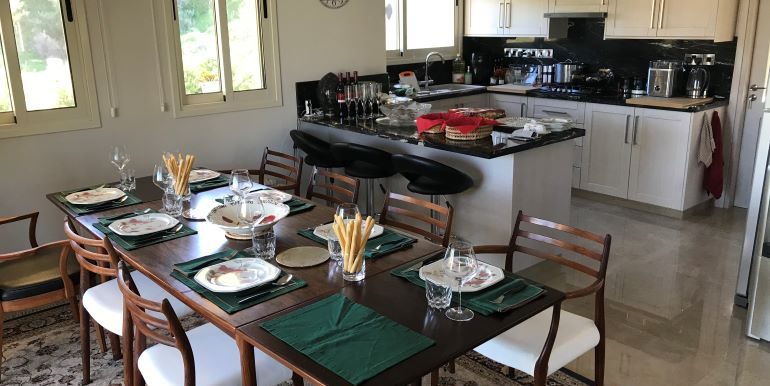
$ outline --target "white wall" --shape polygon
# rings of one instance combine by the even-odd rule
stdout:
[[[37,237],[41,242],[62,239],[62,214],[43,197],[47,193],[114,180],[118,175],[107,159],[110,145],[125,144],[132,156],[130,166],[140,175],[149,175],[162,152],[168,150],[196,154],[198,164],[216,168],[243,166],[256,167],[264,146],[287,150],[292,146],[287,132],[296,127],[295,82],[317,80],[329,71],[356,70],[363,74],[385,72],[384,21],[381,1],[352,1],[341,9],[331,10],[324,7],[316,0],[277,0],[283,96],[283,107],[177,119],[169,112],[161,112],[150,9],[150,0],[86,0],[102,121],[102,128],[0,140],[0,216],[41,211]],[[109,116],[108,89],[96,1],[102,1],[114,66],[119,114],[116,119]],[[22,229],[0,228],[0,252],[22,247],[27,243]],[[166,96],[170,95],[170,87],[166,84]]]

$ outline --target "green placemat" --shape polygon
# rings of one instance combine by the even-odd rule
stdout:
[[[163,235],[157,237],[147,238],[140,236],[137,237],[123,236],[118,235],[108,228],[111,223],[119,219],[134,217],[139,214],[135,214],[128,216],[113,216],[100,218],[99,221],[92,224],[95,228],[105,234],[110,240],[119,245],[126,250],[133,250],[179,238],[195,234],[198,232],[185,225],[177,232]]]
[[[274,298],[303,287],[307,285],[305,281],[296,277],[288,284],[282,287],[262,286],[234,293],[221,293],[213,292],[203,287],[193,279],[194,275],[201,269],[233,258],[244,257],[240,252],[234,256],[231,254],[235,251],[230,249],[221,252],[191,260],[183,263],[175,264],[171,276],[175,278],[187,286],[219,307],[224,311],[230,314]],[[250,300],[243,303],[239,303],[240,300],[246,297],[254,295],[261,292],[265,292],[263,296],[258,296]]]
[[[122,202],[113,201],[92,205],[75,205],[68,202],[64,197],[75,192],[97,188],[102,185],[97,185],[92,187],[62,192],[55,194],[54,197],[72,212],[79,216],[82,215],[94,213],[137,204],[144,202],[136,196],[130,193],[126,193],[127,198]]]
[[[229,184],[229,177],[225,175],[221,175],[213,179],[196,183],[190,183],[190,189],[191,193],[198,193],[230,185]]]
[[[409,247],[418,240],[400,233],[384,228],[383,234],[377,237],[368,240],[365,247],[364,255],[366,259],[374,259]],[[317,236],[313,233],[313,229],[305,229],[298,231],[298,234],[323,245],[327,245],[327,241]],[[382,244],[379,250],[375,249]]]
[[[504,271],[505,277],[502,281],[484,290],[470,293],[463,293],[462,299],[463,305],[480,314],[487,316],[508,311],[524,305],[542,296],[545,292],[543,288],[530,284],[524,279],[512,273]],[[441,258],[434,256],[425,259],[421,262],[404,266],[391,270],[392,275],[405,279],[414,284],[424,288],[425,282],[419,276],[419,271],[411,268],[428,264]],[[506,295],[503,302],[499,304],[490,303],[502,294]],[[455,293],[451,302],[456,304],[459,296]]]
[[[352,384],[357,385],[429,347],[436,343],[431,339],[419,334],[400,324],[379,314],[371,309],[353,302],[340,294],[336,294],[297,310],[261,324],[262,328]]]

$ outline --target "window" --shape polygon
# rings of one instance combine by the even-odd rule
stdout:
[[[183,116],[275,106],[279,106],[281,102],[275,5],[275,0],[168,0],[167,25],[171,39],[169,43],[171,77],[174,85],[175,109],[177,116]]]
[[[448,57],[454,56],[459,50],[462,32],[461,27],[461,5],[459,0],[385,0],[386,47],[388,63],[406,63],[424,59],[428,52],[437,51]]]
[[[8,137],[37,134],[56,131],[96,127],[100,125],[84,10],[82,3],[68,0],[10,0],[0,3],[0,26],[2,59],[0,63],[0,137]]]

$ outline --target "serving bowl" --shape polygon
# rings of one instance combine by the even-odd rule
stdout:
[[[430,112],[432,105],[430,104],[413,102],[408,104],[398,103],[385,103],[380,106],[380,110],[391,122],[398,123],[412,123],[420,116]]]
[[[252,232],[248,224],[239,219],[238,215],[241,203],[232,203],[217,206],[212,209],[206,218],[207,221],[225,231],[226,236],[237,239],[251,239]],[[286,205],[279,202],[268,200],[262,200],[263,214],[261,219],[258,224],[254,226],[254,233],[257,234],[263,233],[269,230],[278,222],[289,214],[290,208]],[[246,198],[243,205],[256,205],[259,201]]]

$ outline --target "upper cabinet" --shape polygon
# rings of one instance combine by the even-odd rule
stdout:
[[[717,41],[733,41],[737,12],[738,0],[609,0],[609,5],[605,33],[605,38],[648,38],[671,39],[705,39]]]
[[[549,0],[465,0],[465,36],[500,36],[523,37],[546,37],[548,33],[548,20],[543,15],[548,12]]]
[[[549,13],[569,13],[592,12],[607,12],[607,5],[610,0],[549,0]]]

